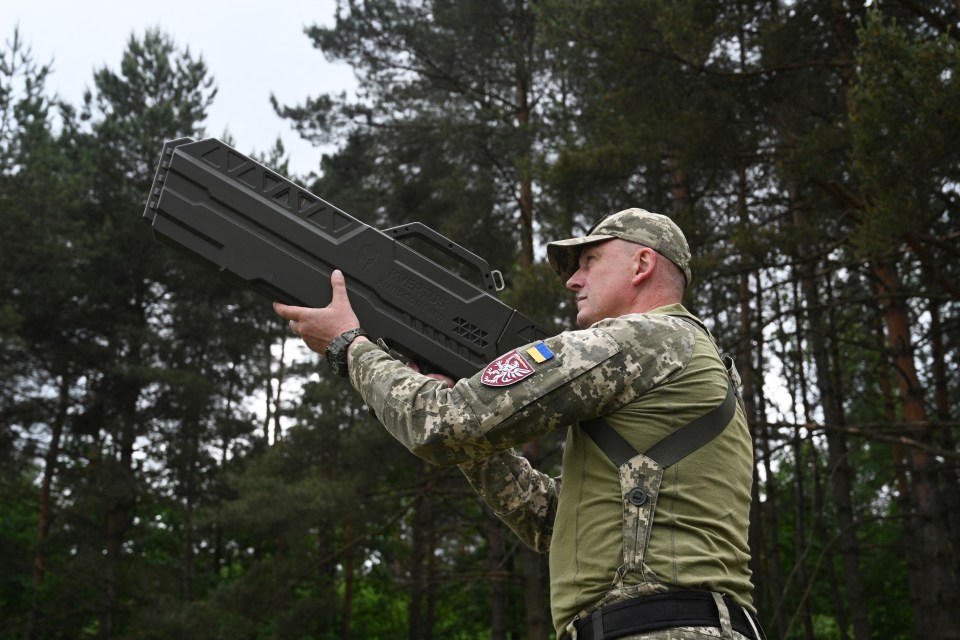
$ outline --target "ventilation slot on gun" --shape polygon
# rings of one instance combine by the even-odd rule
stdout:
[[[480,347],[486,347],[488,343],[486,339],[488,334],[484,331],[463,318],[459,317],[453,319],[454,325],[453,332]]]

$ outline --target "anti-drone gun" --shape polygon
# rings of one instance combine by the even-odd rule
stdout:
[[[345,275],[352,306],[370,337],[434,370],[459,378],[470,376],[499,355],[547,336],[533,321],[501,301],[495,292],[503,288],[502,276],[479,257],[425,225],[415,222],[383,230],[376,230],[218,140],[182,138],[165,143],[144,214],[156,238],[247,284],[270,300],[301,306],[324,307],[331,301],[330,273],[338,267]],[[409,242],[423,242],[476,276],[474,283],[414,249]]]

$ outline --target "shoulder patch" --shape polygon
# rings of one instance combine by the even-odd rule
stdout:
[[[507,387],[534,374],[534,370],[518,352],[514,351],[496,359],[485,368],[480,379],[483,385],[493,387]]]
[[[530,348],[525,352],[532,357],[536,363],[542,363],[554,357],[554,355],[546,345],[541,341]]]

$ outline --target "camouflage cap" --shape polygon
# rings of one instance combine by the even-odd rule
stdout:
[[[669,217],[637,208],[631,208],[607,216],[597,224],[583,237],[551,242],[547,244],[547,253],[550,266],[557,274],[566,280],[577,270],[580,253],[585,246],[595,243],[618,238],[639,244],[653,249],[674,263],[684,275],[688,286],[692,277],[690,266],[691,254],[683,232]]]

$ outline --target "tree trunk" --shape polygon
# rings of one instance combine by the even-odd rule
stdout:
[[[287,341],[285,337],[280,339],[280,352],[278,366],[278,370],[276,375],[277,381],[275,392],[272,398],[268,395],[267,403],[269,408],[272,400],[273,409],[272,434],[270,431],[270,412],[268,407],[267,418],[264,435],[268,445],[278,442],[282,435],[282,428],[281,424],[282,412],[281,408],[282,396],[282,389],[286,374],[285,349]]]
[[[435,505],[430,493],[425,504],[424,536],[426,560],[426,597],[424,618],[425,640],[433,639],[433,631],[436,623],[437,591],[438,582],[437,577],[437,558],[436,553],[437,533]],[[435,469],[431,472],[436,473]]]
[[[847,600],[856,640],[869,640],[871,636],[867,602],[860,568],[859,549],[856,532],[856,524],[852,502],[853,476],[849,463],[846,438],[840,429],[845,423],[842,402],[842,391],[834,382],[826,336],[828,331],[815,275],[815,266],[808,247],[799,241],[797,247],[801,287],[805,301],[805,313],[816,373],[816,381],[823,408],[833,497],[836,505],[837,522],[840,532],[840,550]],[[809,224],[801,207],[794,207],[794,223],[798,229],[807,229]],[[835,362],[833,367],[839,367],[841,363]]]
[[[918,563],[916,584],[923,586],[912,595],[917,629],[921,636],[932,638],[960,638],[960,597],[942,501],[938,484],[939,463],[931,453],[915,448],[909,453],[912,475],[911,491],[915,510],[913,531]],[[872,266],[878,285],[891,356],[896,373],[897,387],[904,418],[915,439],[921,442],[932,442],[932,435],[923,401],[923,392],[914,362],[909,317],[901,294],[900,279],[896,264],[891,257],[882,257],[875,260]]]
[[[542,570],[544,556],[534,551],[525,545],[520,545],[519,552],[523,583],[525,637],[529,640],[545,640],[552,631],[552,621],[549,614],[548,603],[549,599],[544,590],[545,583]],[[534,468],[539,468],[542,462],[539,440],[535,439],[523,444],[520,448],[522,453]]]
[[[950,424],[952,419],[949,392],[945,350],[939,302],[931,301],[930,311],[931,321],[931,341],[936,394],[937,420],[940,426],[939,432],[940,440],[940,447],[948,451],[956,450],[956,442]],[[960,576],[960,468],[955,458],[944,458],[943,463],[943,495],[946,511],[946,520],[948,527],[954,562],[954,576]]]
[[[136,405],[141,389],[134,381],[125,380],[122,384],[124,388],[123,397],[119,404],[122,408],[118,420],[119,458],[111,460],[108,483],[109,498],[105,532],[105,575],[103,597],[100,619],[100,637],[104,640],[114,637],[117,631],[116,618],[119,607],[120,579],[123,546],[131,521],[136,499],[133,454],[136,435]]]
[[[489,573],[491,597],[491,640],[507,640],[507,621],[506,580],[508,576],[508,572],[505,567],[506,559],[505,545],[503,537],[504,526],[497,516],[488,508],[484,507],[487,518],[487,537],[489,545]]]
[[[344,582],[344,592],[341,611],[341,630],[340,639],[349,640],[350,636],[351,619],[354,590],[355,571],[354,564],[354,554],[352,547],[354,542],[353,535],[353,514],[348,511],[344,525],[344,548],[347,550],[343,568]]]
[[[757,411],[754,362],[751,356],[755,346],[753,338],[758,332],[754,325],[752,309],[753,295],[750,286],[750,275],[745,268],[738,280],[738,321],[736,360],[742,383],[741,395],[744,403],[745,414],[753,443],[757,443],[760,437],[761,421]],[[748,540],[751,551],[750,568],[754,577],[754,583],[761,578],[766,585],[763,569],[764,543],[763,509],[760,502],[758,458],[755,454],[751,492],[752,496]],[[675,168],[671,173],[674,202],[689,207],[689,194],[684,175]],[[748,226],[750,222],[746,196],[747,192],[746,176],[741,167],[738,185],[738,203],[741,225]],[[770,610],[766,589],[758,589],[755,594],[757,609],[762,615]]]
[[[902,540],[901,545],[909,592],[912,594],[922,592],[923,586],[918,569],[917,550],[913,530],[914,523],[911,516],[913,509],[911,502],[909,482],[907,477],[908,467],[903,446],[899,443],[894,443],[891,447],[892,460],[897,491],[897,503],[899,507]],[[887,422],[892,425],[898,422],[895,394],[892,384],[893,377],[886,353],[886,336],[881,312],[873,315],[873,332],[876,343],[876,351],[880,356],[878,362],[879,383],[883,400],[884,416]],[[872,281],[873,291],[878,300],[880,299],[877,281]]]
[[[768,615],[773,611],[765,568],[767,531],[764,525],[764,509],[761,501],[759,480],[761,462],[759,456],[754,455],[754,466],[751,493],[750,519],[748,537],[751,553],[750,566],[755,587],[755,605],[761,617]],[[742,396],[746,417],[754,446],[760,442],[764,428],[758,418],[756,395],[753,371],[751,326],[749,307],[751,295],[749,289],[749,279],[742,277],[739,283],[740,318],[737,354],[737,362],[742,381]],[[756,588],[759,581],[760,588]]]
[[[812,613],[807,592],[808,576],[806,564],[806,552],[808,548],[807,534],[806,530],[807,526],[805,515],[808,507],[805,491],[805,459],[803,441],[800,436],[800,431],[798,428],[794,433],[795,485],[795,498],[796,504],[794,534],[794,559],[796,570],[796,583],[800,585],[800,601],[796,606],[802,620],[805,640],[814,640],[812,617]]]
[[[516,116],[520,138],[528,142],[531,137],[530,119],[533,111],[529,96],[531,78],[528,62],[531,55],[529,49],[533,41],[533,34],[527,33],[526,25],[533,22],[527,19],[529,11],[525,5],[525,0],[516,0],[515,5],[514,25],[516,29],[515,38],[517,46],[516,57]],[[520,268],[526,270],[534,264],[533,219],[534,199],[532,183],[533,147],[528,144],[518,166],[519,180],[518,204],[520,213],[520,233],[521,245],[519,259]]]
[[[547,640],[553,630],[547,600],[544,593],[543,561],[545,556],[531,549],[525,545],[520,545],[519,550],[523,572],[525,637],[529,640]]]
[[[200,447],[200,431],[201,427],[198,420],[194,419],[199,414],[199,410],[194,416],[183,422],[186,458],[184,462],[183,495],[184,510],[183,589],[183,597],[188,601],[193,601],[195,597],[196,574],[195,523],[195,502],[197,497],[198,463]]]
[[[265,401],[264,403],[265,415],[263,423],[263,441],[269,445],[269,434],[272,417],[274,402],[274,391],[272,381],[273,360],[272,351],[272,342],[268,338],[264,345],[263,355],[265,362],[265,371],[269,372],[264,378],[263,384],[264,386]]]
[[[413,512],[410,571],[410,601],[408,609],[409,630],[408,635],[409,640],[422,640],[426,637],[423,617],[424,589],[425,585],[424,580],[425,549],[424,536],[425,519],[424,506],[425,497],[422,493],[417,496]]]
[[[824,551],[825,558],[822,564],[830,590],[839,633],[841,640],[849,640],[848,628],[849,624],[838,579],[836,574],[833,547],[831,543]],[[820,469],[821,464],[816,448],[811,448],[814,476],[812,482],[814,492],[813,501],[813,513],[816,514],[814,529],[821,540],[825,542],[832,540],[826,525],[826,501]]]
[[[764,580],[768,593],[768,601],[775,604],[773,611],[767,615],[772,615],[772,628],[777,630],[777,637],[785,637],[786,621],[783,615],[783,598],[784,588],[780,555],[779,532],[779,519],[777,493],[777,484],[772,466],[769,427],[760,430],[760,456],[766,480],[765,492],[767,497],[765,504],[765,514],[766,543],[764,551],[767,571]]]
[[[108,405],[116,408],[110,424],[114,445],[118,452],[109,458],[106,483],[108,498],[105,532],[105,570],[100,619],[99,637],[104,640],[114,637],[116,630],[116,618],[119,608],[120,581],[123,546],[132,520],[137,494],[135,468],[133,456],[140,420],[138,405],[142,390],[142,382],[137,372],[142,365],[143,355],[143,343],[140,337],[146,326],[145,310],[146,284],[138,292],[133,307],[138,315],[138,321],[132,328],[132,338],[119,348],[126,353],[119,358],[121,364],[117,375],[104,390],[111,395],[106,399]]]
[[[816,445],[812,438],[807,442],[801,435],[800,424],[811,422],[810,390],[807,382],[804,352],[805,336],[801,323],[796,323],[794,356],[791,360],[789,353],[783,355],[784,363],[792,361],[794,369],[792,373],[796,386],[792,391],[791,396],[796,427],[794,433],[795,495],[796,505],[794,534],[796,583],[801,587],[801,600],[793,617],[801,616],[805,640],[814,640],[813,617],[810,594],[812,590],[812,582],[809,573],[809,552],[812,547],[813,529],[807,517],[809,513],[817,514],[807,493],[808,482],[807,473],[808,464],[807,445],[812,450]],[[801,300],[800,285],[794,272],[791,285],[794,304]],[[788,318],[780,307],[778,296],[772,296],[776,303],[776,317]],[[781,324],[782,335],[789,335],[787,328]]]
[[[939,432],[931,434],[934,439],[939,435],[941,448],[950,451],[955,450],[956,442],[951,429],[951,405],[947,367],[947,359],[941,315],[942,303],[936,296],[936,290],[929,296],[930,336],[935,405]],[[954,551],[954,575],[960,575],[960,471],[956,459],[947,457],[943,461],[943,476],[941,485],[943,489],[943,502],[947,511],[945,519],[948,527],[950,543]],[[958,287],[944,279],[940,273],[935,259],[917,239],[910,237],[907,242],[919,260],[928,286],[939,285],[946,293],[958,298]]]
[[[183,597],[187,602],[195,600],[196,571],[195,566],[195,534],[193,497],[189,495],[185,498],[184,511],[184,542],[183,559],[184,563],[183,578]]]
[[[766,518],[764,523],[766,534],[761,548],[765,558],[766,575],[762,578],[767,590],[768,602],[774,604],[773,610],[766,614],[772,616],[772,628],[777,630],[780,637],[784,636],[786,624],[782,609],[784,584],[779,545],[779,515],[778,485],[772,464],[771,427],[763,420],[758,419],[764,415],[766,402],[762,384],[757,384],[754,380],[762,377],[759,373],[762,369],[763,354],[761,349],[756,349],[754,359],[748,361],[747,373],[752,391],[754,420],[757,425],[758,442],[760,450],[759,459],[764,471],[766,500],[760,514]],[[757,307],[762,308],[760,283],[756,282]],[[749,283],[741,283],[741,288],[745,285],[749,295]]]
[[[51,488],[57,470],[60,445],[69,407],[69,396],[72,380],[66,376],[61,376],[59,382],[59,393],[57,410],[51,426],[50,442],[45,456],[38,503],[38,530],[33,569],[31,605],[27,623],[26,639],[31,640],[37,637],[37,626],[39,622],[39,592],[45,580],[47,571],[47,543],[49,539],[53,515]]]
[[[837,523],[840,530],[840,551],[847,599],[856,640],[867,640],[872,637],[867,603],[860,566],[859,549],[856,533],[856,522],[852,506],[853,474],[849,464],[846,438],[838,428],[845,425],[841,390],[832,384],[833,376],[830,366],[826,332],[829,328],[823,318],[815,277],[813,260],[803,242],[798,242],[798,254],[803,272],[802,282],[817,374],[817,383],[821,397],[827,429],[828,457],[832,475],[831,487],[837,510]],[[831,0],[829,20],[834,32],[838,60],[837,73],[841,81],[840,87],[847,107],[847,119],[851,118],[853,113],[849,97],[849,88],[856,80],[855,50],[856,32],[854,17],[849,15],[843,0]],[[795,217],[800,229],[806,229],[804,213],[797,207]],[[840,368],[840,362],[834,362],[832,366]]]

